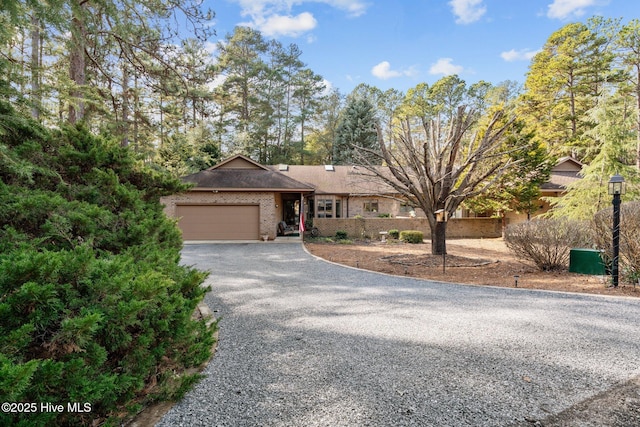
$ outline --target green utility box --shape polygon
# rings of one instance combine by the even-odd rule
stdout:
[[[576,273],[594,275],[607,275],[607,269],[602,257],[602,252],[594,249],[587,249],[575,248],[570,250],[570,254],[569,271]]]

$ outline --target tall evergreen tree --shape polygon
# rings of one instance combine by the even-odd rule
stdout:
[[[595,213],[610,205],[610,197],[608,193],[608,180],[615,174],[622,174],[627,182],[628,191],[624,199],[633,200],[640,195],[640,172],[633,165],[635,158],[635,143],[632,124],[635,116],[625,113],[627,106],[624,97],[603,95],[600,99],[597,106],[588,112],[588,118],[596,124],[587,134],[599,148],[598,152],[590,163],[584,167],[581,172],[582,178],[568,186],[566,194],[562,197],[548,199],[553,208],[550,212],[552,216],[586,220],[592,219]]]
[[[217,88],[217,100],[221,107],[221,113],[224,122],[223,126],[224,130],[234,130],[228,134],[230,138],[224,142],[224,151],[229,153],[239,152],[252,156],[259,152],[260,147],[256,145],[260,140],[260,124],[257,117],[265,100],[258,98],[260,84],[265,80],[267,67],[263,58],[268,49],[268,44],[259,32],[247,27],[236,27],[233,33],[225,36],[225,42],[218,44],[219,51],[218,64],[221,73],[225,78],[224,83]]]
[[[636,135],[636,166],[640,171],[640,20],[634,19],[622,27],[616,38],[616,45],[619,59],[627,77],[629,88],[635,99],[635,122],[634,126]]]
[[[298,111],[296,123],[300,126],[297,134],[299,138],[296,151],[300,158],[300,164],[305,164],[306,143],[305,138],[311,118],[317,111],[320,105],[319,101],[321,94],[325,89],[322,77],[314,73],[309,69],[303,69],[295,76],[293,98],[293,102],[297,107]]]
[[[536,131],[537,136],[548,144],[554,155],[571,155],[587,162],[593,154],[589,149],[589,139],[584,135],[592,126],[586,113],[597,104],[598,97],[603,91],[606,82],[612,78],[612,69],[613,59],[608,36],[615,22],[592,18],[587,24],[577,23],[568,24],[550,36],[541,51],[533,58],[526,80],[519,113]]]
[[[404,100],[404,95],[401,91],[394,89],[390,89],[383,91],[377,87],[362,83],[357,85],[347,97],[347,101],[354,99],[365,99],[374,107],[376,120],[381,127],[387,134],[389,138],[392,136],[393,123],[398,109],[402,104]]]
[[[354,151],[359,150],[370,150],[375,152],[379,150],[377,140],[375,111],[373,106],[367,99],[356,99],[352,98],[348,103],[342,115],[337,130],[333,150],[333,164],[352,164],[354,160]],[[372,161],[376,159],[375,155],[370,156],[367,154],[364,156]]]
[[[151,100],[154,94],[160,93],[160,79],[172,74],[176,77],[189,76],[189,64],[184,62],[179,39],[185,31],[174,26],[176,21],[187,23],[189,33],[201,41],[213,32],[207,24],[211,15],[202,8],[200,0],[187,0],[178,4],[170,0],[109,0],[94,2],[83,0],[51,0],[44,3],[35,1],[3,3],[10,6],[13,28],[9,39],[1,40],[12,54],[18,54],[14,62],[24,70],[19,80],[11,76],[12,83],[19,83],[22,94],[27,96],[32,116],[39,117],[47,125],[59,125],[63,122],[85,121],[93,130],[117,132],[124,146],[131,140],[139,141],[139,135],[129,135],[134,130],[151,123],[153,115],[148,113],[143,120],[140,116],[144,109],[131,110]],[[19,50],[13,49],[10,44],[19,38],[22,42]],[[136,121],[135,126],[130,126],[130,120]]]
[[[271,107],[273,119],[272,126],[272,147],[266,147],[264,151],[270,151],[268,160],[272,163],[280,162],[290,163],[292,159],[294,150],[295,119],[297,115],[294,104],[294,93],[296,89],[296,76],[304,69],[304,64],[300,59],[302,52],[297,45],[291,44],[285,47],[277,41],[270,41],[269,58],[269,87],[265,97]]]
[[[328,164],[332,163],[333,149],[334,142],[336,138],[338,126],[344,98],[337,89],[332,89],[331,91],[320,98],[318,108],[313,118],[313,130],[307,138],[307,146],[309,150],[307,157],[307,164]]]

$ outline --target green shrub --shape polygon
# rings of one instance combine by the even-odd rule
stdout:
[[[409,243],[415,244],[422,243],[424,238],[422,232],[417,230],[404,230],[399,233],[399,238],[403,241]]]
[[[337,232],[336,230],[335,236],[336,240],[346,240],[348,237],[347,231],[339,230]]]
[[[15,128],[0,134],[0,155],[0,264],[0,402],[89,402],[92,411],[84,414],[39,412],[34,414],[0,413],[0,425],[90,425],[94,423],[119,424],[128,411],[140,404],[159,399],[171,399],[183,392],[198,376],[185,373],[187,368],[197,366],[210,357],[214,327],[206,326],[206,319],[194,320],[191,315],[207,290],[201,286],[207,274],[179,265],[182,242],[175,222],[165,217],[158,198],[185,188],[179,181],[149,169],[136,161],[132,152],[107,139],[95,137],[81,128],[69,128],[51,134],[26,120],[17,120]]]
[[[311,243],[335,243],[335,242],[332,238],[328,237],[313,237],[309,239],[310,244]]]
[[[507,226],[504,237],[507,247],[521,260],[532,262],[541,270],[546,271],[567,269],[569,260],[570,249],[577,247],[590,247],[592,242],[588,228],[582,222],[572,221],[564,219],[544,219],[543,218]]]
[[[399,239],[400,231],[396,229],[393,229],[388,231],[389,238],[394,239]]]

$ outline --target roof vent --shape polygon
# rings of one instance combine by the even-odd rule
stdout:
[[[281,171],[288,171],[288,165],[286,164],[279,164],[278,166],[278,170]]]
[[[325,171],[333,171],[335,170],[333,165],[325,165],[324,168],[325,166]]]

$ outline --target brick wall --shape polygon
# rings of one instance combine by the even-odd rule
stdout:
[[[161,198],[161,202],[165,205],[165,213],[171,217],[175,217],[176,205],[183,204],[201,204],[260,205],[260,235],[268,235],[273,240],[276,236],[278,218],[282,218],[282,198],[272,193],[252,192],[220,192],[216,193],[199,191],[192,191],[183,194],[173,195]],[[375,218],[314,218],[314,224],[320,232],[320,236],[331,237],[339,230],[346,231],[350,238],[358,238],[364,236],[371,238],[379,238],[379,232],[394,229],[401,231],[406,230],[421,230],[427,239],[431,236],[427,218]],[[448,221],[447,230],[447,238],[484,238],[501,237],[502,233],[501,219],[489,218],[453,218]]]
[[[346,198],[348,206],[348,217],[352,217],[359,215],[368,218],[376,218],[381,214],[390,214],[392,217],[403,216],[409,217],[409,212],[401,212],[401,202],[395,199],[376,196],[363,197],[355,196],[350,197]],[[378,212],[366,212],[364,209],[365,202],[377,201],[378,207]],[[417,215],[424,215],[423,211],[417,207],[415,211]]]
[[[339,230],[346,231],[350,238],[366,237],[379,239],[379,232],[394,229],[401,231],[406,230],[419,230],[423,232],[426,240],[430,238],[430,228],[426,218],[355,218],[333,219],[315,218],[313,225],[318,228],[319,236],[332,237]],[[496,218],[451,218],[447,224],[447,238],[494,238],[502,236],[502,227],[501,220]]]
[[[176,205],[185,204],[224,205],[260,205],[260,236],[267,235],[273,240],[276,236],[277,228],[276,203],[280,210],[282,203],[278,203],[275,199],[274,193],[252,192],[220,192],[216,193],[201,191],[192,191],[181,194],[168,196],[160,199],[161,203],[165,205],[164,210],[167,215],[171,217],[175,217],[176,209]]]

